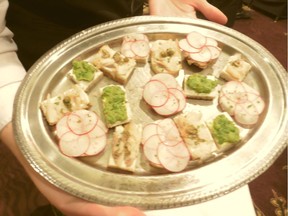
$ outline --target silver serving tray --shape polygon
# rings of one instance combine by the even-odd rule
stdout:
[[[14,117],[14,129],[17,142],[22,152],[33,168],[42,176],[56,186],[78,197],[106,205],[128,205],[140,207],[146,209],[161,209],[194,204],[218,197],[234,190],[249,182],[265,171],[279,155],[286,146],[287,132],[287,74],[285,70],[273,56],[264,48],[256,42],[244,35],[234,30],[208,21],[169,17],[148,17],[144,16],[124,19],[103,24],[84,30],[62,42],[48,52],[35,63],[29,71],[19,90],[15,104]],[[193,162],[182,173],[170,173],[151,168],[140,158],[138,168],[134,174],[106,169],[106,163],[109,147],[102,155],[78,159],[63,156],[58,149],[55,136],[52,128],[48,126],[39,108],[39,103],[46,98],[48,93],[54,95],[72,86],[72,82],[65,77],[70,68],[73,58],[91,60],[99,47],[106,43],[115,48],[119,47],[122,37],[127,34],[135,32],[146,33],[151,41],[158,39],[176,39],[183,38],[188,33],[195,30],[216,39],[222,47],[222,53],[216,63],[200,73],[217,73],[224,65],[229,57],[235,53],[242,53],[252,65],[252,71],[244,81],[258,90],[265,100],[266,108],[259,121],[253,128],[244,129],[243,140],[232,149],[224,152],[215,152],[214,156],[203,163]],[[132,105],[135,120],[144,123],[160,118],[148,111],[141,99],[141,89],[143,85],[151,76],[148,64],[138,66],[128,83],[125,87],[128,93],[128,98]],[[188,100],[188,109],[198,106],[207,114],[219,111],[215,102],[211,103],[200,101]],[[113,82],[105,77],[89,94],[92,102],[92,109],[99,111],[98,91],[100,87]],[[184,73],[199,71],[196,67],[190,67],[184,66]]]

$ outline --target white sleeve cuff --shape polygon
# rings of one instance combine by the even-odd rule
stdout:
[[[14,101],[15,96],[19,86],[26,74],[26,72],[19,60],[15,52],[8,52],[0,54],[0,133],[2,130],[6,125],[8,123],[12,120],[13,107]]]
[[[17,81],[19,82],[10,83],[10,84],[5,86],[0,89],[0,131],[12,120],[13,109],[14,99],[17,92],[18,88],[21,83],[21,81]]]

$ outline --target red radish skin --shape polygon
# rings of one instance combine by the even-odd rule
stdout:
[[[153,135],[155,135],[157,133],[157,129],[158,125],[155,123],[150,123],[146,124],[143,128],[142,134],[142,138],[141,143],[144,144],[147,140],[149,138]]]
[[[198,48],[192,47],[188,42],[186,39],[181,39],[178,44],[180,49],[181,49],[186,52],[191,53],[196,53],[200,51],[200,49]]]
[[[160,145],[161,141],[159,138],[159,137],[157,134],[152,136],[148,139],[147,139],[143,146],[143,151],[145,156],[148,160],[150,162],[154,164],[159,165],[161,164],[157,155],[158,147]]]
[[[189,153],[188,151],[188,156],[185,157],[184,155],[180,157],[176,156],[172,153],[174,151],[170,149],[171,147],[163,145],[159,145],[158,150],[158,157],[161,164],[164,168],[171,172],[178,172],[182,171],[186,168],[188,164],[190,159]]]
[[[257,91],[249,86],[243,82],[235,81],[230,81],[222,86],[219,96],[219,105],[222,110],[225,111],[235,118],[235,121],[243,125],[252,125],[257,123],[259,116],[263,111],[265,107],[265,103]]]
[[[153,76],[152,76],[151,80],[156,80],[161,82],[165,84],[167,88],[177,88],[179,85],[176,80],[174,76],[170,74],[164,73],[159,73],[157,74]]]
[[[197,49],[199,49],[206,45],[207,39],[206,37],[201,34],[197,32],[192,32],[188,34],[186,40],[187,38],[187,41],[190,45],[191,46]]]
[[[70,131],[70,129],[67,124],[68,115],[66,115],[63,117],[57,122],[56,127],[56,134],[59,139],[63,134],[64,134],[69,131]]]
[[[65,155],[71,157],[78,157],[84,154],[88,148],[90,144],[90,140],[88,135],[86,134],[81,136],[77,135],[70,131],[66,132],[68,133],[63,134],[61,138],[60,137],[59,145],[60,151]]]
[[[136,56],[143,57],[147,57],[149,54],[150,50],[149,43],[147,41],[141,40],[143,41],[139,40],[134,42],[131,44],[131,50]]]
[[[100,153],[106,146],[107,139],[106,135],[108,130],[104,123],[100,119],[97,114],[91,111],[85,110],[79,110],[71,113],[65,116],[57,123],[56,128],[56,133],[59,139],[59,148],[62,153],[70,157],[74,157],[95,155]]]
[[[90,140],[90,144],[88,148],[85,152],[85,155],[89,156],[92,155],[96,155],[100,153],[104,150],[106,146],[107,138],[106,134],[103,134],[105,135],[95,137],[91,136],[89,136]]]
[[[143,98],[147,104],[151,106],[154,111],[158,114],[164,116],[170,116],[182,111],[186,106],[186,97],[181,87],[176,80],[171,74],[160,73],[153,76],[145,85],[143,91]]]
[[[179,108],[179,102],[177,98],[174,94],[170,93],[167,102],[163,105],[159,107],[153,107],[154,111],[160,115],[163,116],[170,116],[176,114]]]
[[[86,134],[93,130],[94,128],[97,124],[99,118],[98,117],[95,113],[87,110],[78,110],[76,111],[75,111],[68,116],[67,122],[68,126],[72,132],[73,131],[76,134],[81,135]]]
[[[190,154],[185,144],[182,139],[178,130],[173,120],[169,118],[165,118],[167,119],[158,120],[152,123],[145,125],[143,129],[143,133],[145,138],[141,139],[146,141],[143,144],[143,151],[146,158],[152,166],[162,167],[171,172],[179,172],[186,168],[190,159]]]
[[[167,87],[163,82],[156,80],[151,80],[145,84],[143,91],[143,97],[146,102],[151,106],[157,107],[160,106],[164,105],[167,101],[169,97],[169,93]]]
[[[209,63],[218,58],[221,52],[221,50],[218,46],[218,42],[214,39],[209,37],[207,37],[198,32],[190,32],[186,37],[185,39],[181,39],[178,43],[180,49],[184,52],[184,56],[186,56],[188,62],[195,63],[195,62],[202,63]]]
[[[207,62],[211,60],[211,53],[209,49],[210,48],[207,48],[206,46],[202,48],[199,52],[195,53],[190,53],[190,58],[196,61],[201,62]]]
[[[180,112],[185,109],[187,103],[186,102],[186,96],[181,88],[181,90],[178,89],[180,88],[169,88],[168,90],[178,99],[179,105],[177,112]]]

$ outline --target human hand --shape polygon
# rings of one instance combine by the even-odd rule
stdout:
[[[3,130],[0,135],[1,135],[1,140],[13,153],[27,172],[31,179],[42,194],[46,197],[48,201],[66,216],[145,216],[145,214],[138,209],[133,207],[125,206],[110,207],[90,202],[73,196],[67,193],[51,184],[36,172],[34,170],[29,164],[20,151],[14,139],[12,125],[10,122]]]
[[[197,18],[196,14],[196,10],[202,13],[208,20],[221,24],[226,24],[227,20],[227,18],[219,9],[214,6],[210,4],[205,0],[149,0],[149,4],[150,12],[151,15],[164,16],[175,16],[180,17]]]

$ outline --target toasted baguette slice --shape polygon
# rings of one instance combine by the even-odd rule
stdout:
[[[139,155],[141,139],[142,131],[142,125],[134,123],[135,122],[131,122],[124,125],[120,125],[116,127],[113,136],[113,141],[111,153],[108,164],[108,167],[113,168],[119,169],[131,172],[134,172],[137,164],[137,160]]]
[[[151,66],[152,70],[156,73],[168,73],[174,76],[178,76],[179,72],[182,68],[182,59],[181,50],[180,50],[177,42],[172,40],[158,40],[151,43],[151,52],[150,56],[151,62]]]
[[[200,93],[188,87],[190,86],[187,85],[187,81],[190,75],[185,75],[183,85],[184,92],[187,97],[193,99],[209,100],[213,100],[218,94],[219,87],[218,83],[211,91],[212,92],[207,93],[201,92]],[[208,79],[211,80],[216,81],[216,78],[213,76],[204,76]]]
[[[91,64],[92,69],[93,68],[94,68],[93,79],[91,81],[85,80],[78,80],[74,72],[75,70],[76,69],[74,63],[73,65],[73,69],[67,73],[67,77],[84,89],[84,91],[88,92],[91,88],[92,88],[102,79],[103,75],[103,74],[99,69],[95,67]],[[85,72],[85,68],[84,67],[82,72]],[[90,65],[90,63],[86,63]]]
[[[210,156],[211,156],[213,152],[217,150],[217,147],[208,128],[205,123],[202,117],[202,113],[199,111],[190,111],[192,112],[182,114],[177,116],[173,119],[178,128],[179,132],[187,147],[193,160],[204,160]]]
[[[136,65],[136,63],[135,59],[126,57],[119,52],[114,50],[107,45],[103,45],[96,54],[94,59],[93,64],[103,72],[105,76],[106,76],[121,84],[126,84],[132,74],[134,69]]]
[[[206,121],[206,123],[218,148],[222,151],[224,151],[231,148],[232,147],[241,140],[241,128],[237,125],[235,123],[228,113],[224,112],[217,115]],[[231,126],[232,124],[233,126],[233,130],[235,130],[235,134],[236,134],[233,140],[228,141],[225,139],[231,137],[231,134],[226,131],[230,131],[226,128]],[[220,120],[216,127],[213,126],[215,122],[218,118],[218,121],[220,117],[221,118],[225,120]],[[222,136],[218,136],[219,132],[220,130],[220,133],[223,133]]]
[[[119,125],[127,123],[131,121],[131,115],[132,117],[130,106],[127,99],[126,91],[123,86],[119,85],[109,85],[104,87],[100,90],[101,92],[101,98],[103,107],[103,111],[106,124],[107,128],[112,128]]]
[[[250,71],[251,69],[251,65],[243,59],[242,55],[239,53],[237,53],[229,58],[228,62],[220,73],[220,77],[228,81],[233,81],[231,80],[238,81],[242,81],[247,75]]]
[[[65,114],[70,112],[73,111],[81,109],[86,109],[90,107],[90,102],[89,97],[82,88],[78,85],[74,85],[71,89],[68,89],[68,90],[53,97],[48,96],[48,98],[40,103],[40,107],[49,125],[55,125]]]

